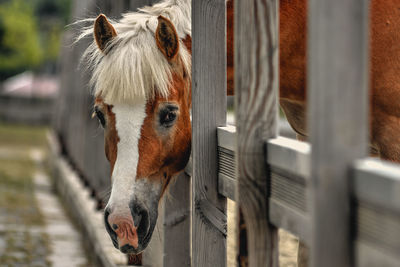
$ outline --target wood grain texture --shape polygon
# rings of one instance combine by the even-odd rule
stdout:
[[[310,206],[312,214],[311,266],[342,267],[352,266],[352,250],[350,220],[351,210],[349,192],[349,168],[354,160],[367,155],[368,125],[368,106],[367,65],[368,39],[367,35],[368,23],[368,1],[348,0],[310,0],[309,5],[309,40],[308,55],[309,69],[308,86],[310,138],[312,147],[311,164]]]
[[[213,223],[226,221],[226,198],[218,194],[217,151],[217,126],[225,126],[226,118],[226,65],[225,24],[226,15],[225,8],[225,0],[192,0],[192,37],[193,41],[192,66],[192,104],[192,157],[193,163],[192,190],[193,194],[192,219],[192,267],[215,266],[226,267],[226,237]]]
[[[237,194],[246,225],[249,257],[249,266],[253,267],[260,266],[279,266],[278,257],[278,248],[277,229],[269,223],[268,189],[269,173],[265,165],[265,140],[277,136],[277,109],[279,40],[278,35],[278,0],[261,0],[245,1],[235,0],[235,93],[237,136],[237,152],[235,156],[237,160],[238,190]]]
[[[190,250],[190,199],[190,177],[183,173],[182,173],[175,178],[176,180],[171,183],[169,187],[164,206],[164,250],[163,254],[164,259],[163,264],[164,267],[188,266],[189,267],[191,263]]]

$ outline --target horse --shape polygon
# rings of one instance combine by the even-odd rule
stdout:
[[[400,21],[400,2],[395,0],[371,0],[369,9],[370,21],[369,29],[370,33],[369,40],[370,44],[369,63],[370,107],[369,122],[370,152],[371,156],[376,156],[382,159],[400,163]],[[280,0],[279,5],[279,46],[280,51],[279,60],[279,103],[290,125],[296,133],[299,140],[306,141],[308,137],[306,116],[307,92],[307,4],[307,0]],[[227,27],[228,39],[228,56],[233,57],[233,8],[232,3],[228,4],[228,23]],[[307,266],[308,248],[300,241],[298,261],[299,266]],[[228,60],[228,93],[232,93],[234,89],[233,77],[234,69],[233,60]]]
[[[370,56],[369,60],[370,94],[370,148],[371,154],[390,161],[400,162],[400,53],[400,24],[400,3],[395,0],[371,0],[370,7]],[[280,51],[279,60],[279,103],[288,121],[300,140],[306,140],[308,135],[306,119],[307,71],[306,43],[307,39],[307,0],[280,0],[279,9],[279,47]],[[227,63],[228,83],[228,94],[233,94],[234,90],[233,37],[233,0],[228,0],[227,8],[227,35],[228,59]]]
[[[400,43],[400,18],[400,2],[393,0],[371,0],[370,7],[370,58],[369,62],[370,92],[370,148],[371,154],[390,161],[400,162],[400,46],[396,45]],[[306,42],[307,38],[307,0],[280,0],[279,13],[279,47],[280,51],[279,60],[279,103],[288,121],[300,140],[306,140],[308,135],[306,118],[307,72]],[[227,63],[228,83],[228,94],[233,94],[234,90],[233,35],[233,0],[228,0],[227,7],[227,35],[228,59]]]
[[[91,35],[95,36],[82,57],[92,71],[91,83],[94,97],[94,114],[104,129],[105,153],[111,167],[111,194],[104,212],[105,227],[115,247],[125,254],[138,254],[144,250],[151,239],[158,215],[158,204],[172,178],[186,166],[191,152],[191,122],[190,118],[191,98],[191,0],[165,0],[150,7],[141,8],[138,12],[127,13],[118,21],[110,21],[101,13],[94,21],[94,26],[84,28],[78,40]]]
[[[400,162],[400,45],[400,2],[393,0],[370,0],[370,50],[369,59],[370,109],[369,120],[370,154],[389,161]],[[294,0],[290,1],[280,0],[280,104],[290,124],[300,140],[306,140],[308,135],[306,119],[307,91],[307,73],[306,46],[307,4],[305,0]],[[307,266],[308,250],[304,244],[300,242],[298,261],[300,266]]]
[[[115,247],[124,253],[139,253],[145,249],[151,238],[157,218],[158,203],[174,175],[183,170],[190,156],[191,144],[191,127],[190,118],[191,96],[191,0],[165,0],[153,6],[143,8],[136,12],[125,14],[121,20],[111,23],[104,15],[98,15],[93,27],[85,29],[79,39],[94,34],[94,40],[83,55],[93,72],[91,83],[94,88],[95,103],[94,111],[105,131],[105,152],[111,166],[112,189],[110,199],[105,209],[104,218],[106,228]],[[371,53],[370,57],[371,97],[371,151],[382,158],[394,161],[400,161],[400,111],[398,103],[400,96],[396,75],[400,71],[399,50],[395,45],[400,42],[398,17],[400,10],[395,1],[371,0]],[[305,0],[280,0],[280,104],[290,124],[300,139],[307,139],[306,114],[306,35],[307,8]],[[227,93],[231,95],[234,91],[233,32],[233,0],[229,0],[227,14],[227,77]]]
[[[400,42],[400,2],[393,0],[386,1],[380,0],[372,0],[370,4],[370,55],[369,59],[370,95],[370,150],[372,154],[386,160],[400,162],[400,50],[400,46],[396,45]],[[282,0],[280,6],[280,104],[289,122],[298,135],[300,139],[307,139],[306,111],[307,78],[306,46],[307,4],[305,0]]]

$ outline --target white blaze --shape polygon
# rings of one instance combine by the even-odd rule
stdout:
[[[112,110],[115,115],[117,133],[120,140],[117,146],[117,156],[112,175],[112,191],[108,205],[119,212],[129,211],[129,204],[130,198],[133,194],[136,181],[137,168],[139,159],[139,150],[138,145],[141,134],[141,129],[146,115],[145,111],[146,99],[141,99],[132,104],[118,104],[114,105]]]

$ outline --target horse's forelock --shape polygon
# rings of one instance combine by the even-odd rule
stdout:
[[[94,40],[84,52],[82,63],[93,72],[91,82],[94,95],[102,97],[106,103],[132,102],[138,97],[150,98],[157,94],[167,98],[171,83],[173,67],[159,50],[156,44],[154,34],[157,27],[157,16],[162,15],[170,18],[177,30],[178,35],[181,39],[190,34],[191,29],[190,18],[191,9],[189,0],[167,0],[150,7],[142,8],[140,12],[124,14],[122,19],[112,23],[117,33],[116,37],[108,43],[104,51],[99,50]],[[186,73],[191,73],[191,54],[182,44],[178,55]],[[84,27],[77,40],[93,35],[93,27]],[[91,18],[82,22],[93,22]]]

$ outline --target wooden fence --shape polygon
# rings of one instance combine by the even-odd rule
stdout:
[[[310,143],[304,143],[278,136],[278,81],[279,29],[278,0],[235,1],[235,97],[236,127],[226,125],[226,37],[225,23],[226,15],[225,0],[192,0],[193,73],[192,116],[192,162],[185,172],[192,176],[191,186],[187,175],[183,173],[171,191],[173,202],[167,203],[164,213],[164,266],[226,266],[226,237],[227,233],[226,198],[234,200],[240,204],[247,227],[247,243],[250,266],[279,266],[277,229],[282,228],[300,237],[311,249],[311,266],[400,266],[400,168],[394,164],[367,158],[368,136],[368,1],[350,0],[309,0],[308,54],[309,70],[308,99]],[[55,126],[73,162],[99,198],[109,188],[107,164],[104,158],[102,133],[95,134],[96,123],[90,119],[92,101],[86,88],[88,78],[75,68],[82,51],[88,44],[82,43],[77,48],[64,50],[62,90]],[[85,17],[81,10],[89,10],[95,14],[99,11],[116,16],[123,10],[143,5],[144,1],[76,1],[76,17]],[[67,33],[66,42],[71,41],[71,33]]]
[[[49,125],[52,119],[52,113],[54,102],[54,97],[34,97],[14,96],[0,95],[0,120],[3,122],[19,123],[31,125]]]

